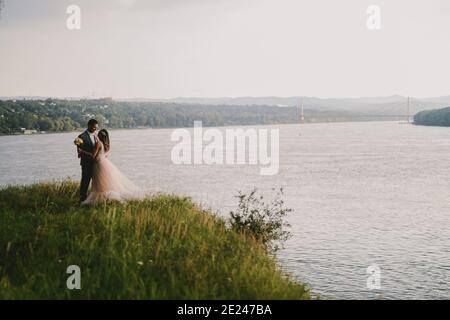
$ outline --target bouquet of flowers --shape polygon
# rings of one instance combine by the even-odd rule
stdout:
[[[83,144],[83,140],[81,138],[77,138],[74,140],[74,144],[79,147],[79,146]]]
[[[82,157],[81,156],[80,146],[83,144],[83,140],[81,138],[77,137],[74,141],[74,143],[77,147],[78,158]]]

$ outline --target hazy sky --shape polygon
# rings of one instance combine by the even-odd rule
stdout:
[[[351,97],[401,94],[418,97],[446,95],[450,94],[450,0],[442,0],[186,0],[4,0],[0,21],[0,96],[22,95],[69,96],[75,97],[93,95],[120,98],[135,97],[166,98],[184,96],[209,97],[233,96],[302,95],[324,97]],[[66,28],[66,9],[69,4],[78,4],[82,9],[81,31],[71,31]],[[366,27],[367,14],[366,10],[369,5],[380,5],[382,30],[372,31]]]

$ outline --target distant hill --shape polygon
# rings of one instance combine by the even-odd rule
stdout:
[[[406,117],[408,112],[407,103],[407,97],[396,95],[391,96],[381,97],[341,98],[321,98],[301,96],[283,97],[270,96],[262,97],[238,97],[232,98],[228,97],[216,98],[208,98],[182,97],[170,99],[119,99],[119,101],[127,101],[136,102],[140,101],[151,102],[161,102],[185,104],[227,105],[240,105],[253,106],[260,105],[284,107],[300,107],[302,100],[305,108],[324,111],[345,112],[355,112],[369,116],[402,116]],[[409,114],[411,115],[423,110],[429,110],[439,108],[450,105],[450,96],[442,96],[444,97],[422,98],[418,99],[414,98],[410,100]]]
[[[414,116],[414,123],[418,125],[435,126],[450,126],[450,107],[446,107],[441,109],[421,111]]]
[[[9,100],[44,100],[49,98],[50,97],[42,96],[0,96],[0,100],[6,101]]]
[[[148,99],[144,98],[124,99],[118,99],[121,101],[131,101],[166,102],[204,104],[214,104],[237,105],[266,105],[289,106],[299,106],[303,98],[304,103],[320,105],[332,105],[345,106],[359,104],[373,104],[390,103],[403,101],[407,98],[396,95],[397,96],[381,97],[349,98],[320,98],[303,96],[281,97],[274,96],[256,97],[249,96],[230,98],[232,97],[210,98],[182,97],[167,99]]]
[[[119,102],[142,103],[165,103],[169,104],[174,103],[180,105],[241,106],[266,106],[289,107],[300,107],[302,100],[305,109],[314,110],[318,112],[348,112],[362,114],[369,116],[382,116],[386,117],[395,116],[401,116],[406,117],[408,112],[407,103],[407,97],[396,95],[391,96],[379,97],[343,98],[321,98],[302,96],[281,97],[273,96],[253,97],[249,96],[237,97],[201,98],[203,97],[181,97],[169,99],[136,98],[124,99],[114,99]],[[418,98],[412,98],[410,101],[409,114],[411,115],[424,110],[431,110],[446,107],[450,105],[450,96],[440,96],[442,97]],[[29,96],[7,97],[0,97],[0,100],[45,100],[50,97],[34,96]],[[72,98],[58,99],[71,101],[82,100],[96,100],[94,99]]]

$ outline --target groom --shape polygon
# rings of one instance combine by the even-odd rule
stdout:
[[[94,119],[90,119],[88,123],[88,127],[86,131],[82,133],[79,137],[83,142],[78,148],[78,157],[80,158],[80,162],[82,171],[82,176],[80,186],[80,203],[87,199],[87,192],[93,175],[94,159],[92,155],[93,151],[94,151],[97,140],[96,132],[98,128],[98,121]]]

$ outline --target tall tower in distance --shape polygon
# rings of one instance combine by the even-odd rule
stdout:
[[[410,118],[410,98],[408,95],[407,100],[407,123],[409,124],[411,123]]]
[[[301,114],[300,119],[301,123],[304,123],[305,119],[304,114],[304,100],[302,96],[301,99]]]

